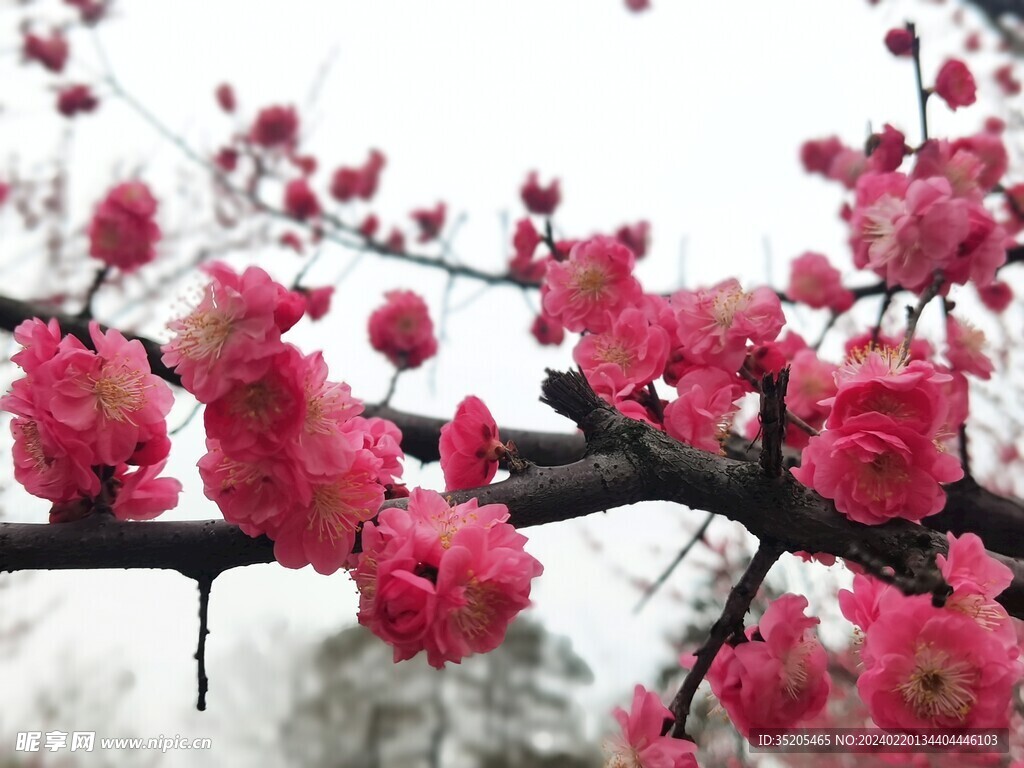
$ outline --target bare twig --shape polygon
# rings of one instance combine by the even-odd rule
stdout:
[[[675,718],[669,734],[675,738],[686,738],[685,726],[694,695],[711,666],[722,645],[734,634],[742,634],[744,617],[762,582],[783,551],[779,545],[769,540],[763,540],[743,575],[730,592],[721,615],[712,627],[707,640],[695,655],[695,662],[669,707]]]
[[[644,592],[634,609],[634,613],[639,613],[682,562],[697,543],[703,540],[707,530],[714,519],[715,514],[709,514],[687,543],[651,585]]]

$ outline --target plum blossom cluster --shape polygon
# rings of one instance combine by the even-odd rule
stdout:
[[[978,536],[968,533],[958,538],[948,533],[949,554],[938,559],[941,573],[953,591],[942,608],[934,607],[929,595],[906,596],[897,589],[865,575],[856,575],[852,589],[839,592],[839,603],[844,616],[858,627],[861,634],[860,657],[863,668],[857,682],[858,691],[874,722],[882,728],[901,729],[936,728],[1006,728],[1009,723],[1012,691],[1024,673],[1016,631],[1007,612],[995,599],[1012,581],[1011,569],[990,558]]]
[[[958,459],[946,452],[936,441],[940,435],[954,433],[960,422],[950,425],[953,377],[923,360],[904,361],[898,349],[867,349],[855,354],[836,374],[836,394],[822,403],[830,408],[823,433],[811,439],[803,452],[801,466],[792,470],[794,478],[834,502],[837,510],[854,521],[878,525],[896,517],[916,522],[943,509],[946,496],[940,484],[961,479],[964,471]]]
[[[913,167],[901,171],[907,151],[902,133],[888,126],[869,143],[871,154],[845,147],[836,137],[806,142],[801,154],[805,168],[839,182],[855,192],[854,204],[843,212],[849,223],[854,266],[876,272],[890,286],[921,292],[939,278],[943,292],[952,284],[972,283],[981,291],[993,284],[997,270],[1005,263],[1010,223],[1000,223],[984,204],[985,197],[997,187],[1008,166],[1007,152],[997,130],[987,131],[955,140],[931,139],[915,151]],[[832,283],[832,278],[816,277],[822,288],[801,285],[804,275],[816,274],[808,263],[794,273],[795,299],[824,307],[824,286]],[[842,312],[841,302],[832,308]]]
[[[163,347],[165,364],[175,368],[186,388],[204,405],[208,452],[198,464],[207,496],[216,502],[225,518],[251,536],[266,535],[275,541],[275,558],[286,567],[299,568],[311,563],[318,572],[329,574],[350,563],[356,534],[361,524],[372,517],[401,474],[401,434],[393,422],[361,416],[362,406],[346,384],[328,381],[328,369],[320,353],[306,355],[280,338],[303,314],[304,302],[254,266],[239,275],[222,263],[206,267],[212,278],[195,310],[169,325],[175,336]]]
[[[644,292],[633,274],[636,258],[632,250],[616,238],[599,236],[573,244],[564,261],[548,260],[542,291],[543,314],[568,331],[583,332],[572,356],[598,394],[629,417],[643,420],[684,442],[707,451],[720,451],[720,440],[737,409],[736,402],[750,387],[738,374],[746,366],[750,374],[770,356],[770,369],[779,370],[788,358],[774,342],[785,321],[776,292],[764,287],[747,291],[733,278],[706,289],[676,291],[669,299]],[[653,387],[658,378],[677,390],[675,399],[661,401]]]
[[[170,446],[165,418],[174,400],[167,384],[152,374],[144,348],[138,340],[128,340],[116,330],[102,331],[94,321],[89,327],[92,350],[74,336],[62,336],[58,322],[29,319],[19,325],[14,336],[23,349],[11,357],[26,375],[13,383],[11,391],[0,399],[0,408],[15,415],[10,425],[14,441],[15,477],[30,493],[53,502],[49,521],[60,522],[81,518],[98,511],[110,512],[119,519],[148,520],[175,506],[182,485],[175,479],[158,477],[165,465]]]
[[[476,498],[453,507],[438,493],[416,488],[409,495],[407,509],[384,508],[375,521],[366,523],[362,532],[362,553],[352,575],[360,592],[359,622],[394,647],[395,662],[426,652],[429,664],[440,669],[447,662],[457,663],[470,654],[487,652],[499,646],[513,617],[529,604],[531,581],[544,570],[538,561],[523,550],[527,539],[508,523],[509,512],[505,504],[478,505]]]
[[[752,729],[794,727],[815,717],[825,708],[831,686],[826,654],[813,629],[821,620],[803,615],[809,603],[804,596],[785,594],[774,600],[765,612],[759,624],[748,628],[740,642],[723,644],[706,675],[713,692],[740,734],[748,738]],[[691,657],[685,656],[681,661],[684,667],[691,666]]]

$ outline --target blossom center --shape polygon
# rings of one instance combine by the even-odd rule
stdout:
[[[712,313],[716,325],[722,328],[730,328],[737,312],[747,307],[752,296],[737,287],[729,291],[720,292],[714,297],[712,305]]]
[[[933,650],[929,645],[921,645],[917,650],[915,667],[908,679],[896,687],[906,703],[923,719],[931,719],[937,717],[949,718],[962,721],[974,706],[977,699],[970,686],[975,682],[976,674],[966,662],[951,662],[945,653]]]
[[[281,411],[277,389],[267,382],[262,380],[239,388],[235,393],[230,409],[232,414],[248,422],[250,428],[259,431],[267,431]]]
[[[232,330],[232,319],[222,312],[197,310],[180,321],[182,326],[176,345],[181,355],[191,360],[198,361],[218,358]]]
[[[783,688],[788,697],[795,700],[806,687],[809,677],[808,662],[810,654],[814,646],[812,639],[804,638],[799,642],[787,656],[783,668]]]
[[[457,610],[453,615],[454,621],[463,636],[472,639],[481,636],[493,622],[496,612],[496,600],[498,596],[496,591],[490,584],[482,584],[473,575],[464,590],[464,597],[466,604]]]
[[[27,420],[20,423],[19,427],[23,439],[26,452],[33,461],[36,470],[44,470],[50,466],[51,460],[47,457],[42,444],[37,422],[33,420]]]
[[[123,367],[115,371],[104,368],[99,378],[93,382],[93,392],[96,398],[96,406],[107,420],[132,423],[130,414],[143,408],[145,404],[145,394],[144,375],[139,369],[129,369]]]
[[[594,301],[599,300],[604,293],[608,283],[608,276],[603,269],[595,265],[587,265],[579,268],[575,273],[573,282],[578,293],[584,298]]]
[[[356,510],[348,504],[341,483],[331,483],[315,487],[313,491],[308,529],[316,531],[318,540],[323,541],[325,537],[333,541],[355,532],[360,520]]]
[[[596,356],[599,361],[606,363],[611,363],[619,366],[623,371],[627,371],[632,367],[634,360],[634,353],[624,344],[618,340],[613,340],[599,346]]]

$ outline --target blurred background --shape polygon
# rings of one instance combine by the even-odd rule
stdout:
[[[0,207],[0,293],[28,300],[81,300],[95,270],[83,231],[94,205],[116,181],[142,177],[158,197],[162,239],[158,261],[101,289],[94,310],[102,322],[166,340],[166,323],[194,302],[204,281],[194,265],[212,258],[260,266],[285,283],[306,267],[305,286],[336,285],[331,312],[319,322],[302,321],[287,338],[307,352],[322,348],[334,378],[371,403],[385,397],[392,369],[369,345],[365,323],[388,289],[413,288],[426,298],[441,337],[440,355],[399,379],[392,406],[446,419],[469,393],[484,399],[500,425],[568,432],[572,426],[537,401],[545,368],[571,367],[571,342],[542,348],[528,332],[539,305],[537,293],[465,280],[325,242],[298,254],[278,242],[290,224],[234,218],[190,152],[209,159],[265,105],[294,105],[300,115],[302,150],[320,161],[311,183],[323,191],[337,165],[360,165],[374,147],[388,157],[376,199],[341,209],[343,219],[356,225],[370,212],[413,236],[409,210],[447,203],[444,243],[421,248],[494,274],[506,270],[514,222],[525,214],[518,192],[529,170],[562,182],[555,234],[578,238],[644,220],[651,224],[650,249],[637,271],[648,292],[706,285],[734,275],[746,285],[786,286],[790,259],[809,249],[825,253],[842,269],[850,266],[839,186],[805,175],[798,157],[803,140],[835,134],[855,148],[888,121],[919,142],[913,72],[881,44],[887,29],[917,20],[927,73],[976,31],[984,44],[971,60],[979,79],[980,104],[955,114],[932,106],[933,135],[973,134],[992,114],[1008,121],[1011,156],[1019,101],[1001,96],[989,73],[1006,58],[996,33],[972,5],[919,0],[692,3],[660,0],[638,14],[620,0],[409,0],[112,2],[101,24],[81,25],[76,8],[58,0],[0,1],[0,181],[12,182],[12,202]],[[613,706],[628,706],[635,682],[668,695],[678,684],[678,654],[710,622],[749,543],[733,523],[714,521],[706,539],[639,613],[638,599],[703,521],[703,512],[645,503],[525,532],[546,573],[534,583],[533,603],[498,651],[437,673],[419,659],[393,666],[389,649],[355,625],[356,593],[350,578],[264,565],[229,570],[213,583],[207,649],[208,711],[194,711],[198,589],[175,572],[32,572],[0,575],[0,766],[56,765],[479,766],[598,766]],[[98,736],[211,738],[210,751],[21,754],[12,749],[18,731],[96,731]],[[205,435],[189,395],[179,391],[169,426],[178,427],[168,471],[186,487],[168,521],[219,517],[195,470]],[[807,594],[827,646],[845,648],[852,629],[839,618],[834,596],[846,574],[786,556],[771,574],[771,589]],[[64,26],[72,53],[60,77],[21,61],[21,36],[26,24],[37,30]],[[12,482],[9,439],[0,440],[0,513],[6,521],[44,522],[49,506]],[[55,86],[88,82],[101,102],[96,112],[67,120],[54,112]],[[406,460],[407,484],[442,489],[440,468]],[[816,339],[827,317],[787,306],[792,327]],[[213,90],[231,83],[240,105],[233,117],[218,109]],[[5,391],[18,370],[3,362],[0,383]],[[841,332],[821,350],[840,359]],[[4,361],[15,348],[7,334],[0,337]],[[723,755],[736,755],[737,743],[727,736]],[[877,304],[859,308],[873,322]]]

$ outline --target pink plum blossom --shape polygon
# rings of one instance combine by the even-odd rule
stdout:
[[[866,413],[849,419],[811,439],[803,452],[801,466],[790,471],[798,481],[834,502],[837,510],[856,522],[875,525],[896,517],[916,522],[941,510],[945,504],[946,496],[940,485],[963,478],[963,469],[956,458],[938,450],[930,440],[919,432],[878,413]]]
[[[299,117],[293,106],[271,106],[260,110],[249,132],[249,138],[253,143],[268,149],[287,148],[293,147],[298,140],[299,126]]]
[[[162,347],[164,364],[175,369],[182,379],[183,386],[201,402],[209,403],[225,395],[233,386],[252,382],[264,374],[272,357],[284,349],[279,336],[291,319],[291,311],[285,313],[287,291],[273,281],[265,271],[250,266],[240,276],[225,265],[213,264],[206,268],[214,279],[206,288],[199,304],[192,312],[168,326],[176,335]]]
[[[93,497],[99,493],[100,483],[89,462],[90,449],[71,433],[55,424],[53,429],[48,425],[49,419],[31,419],[18,417],[12,420],[10,429],[14,440],[13,448],[14,470],[15,479],[31,494],[55,502],[69,501],[81,497]],[[0,406],[9,409],[9,405],[0,399]]]
[[[904,598],[898,610],[884,611],[872,624],[865,639],[864,656],[871,661],[858,679],[857,688],[875,723],[882,728],[903,729],[934,728],[998,728],[1007,726],[1012,688],[1021,676],[1021,667],[1015,653],[1011,656],[997,635],[987,631],[974,620],[957,612],[933,607],[927,597]]]
[[[542,301],[544,312],[559,321],[568,330],[576,332],[587,330],[597,333],[607,330],[613,318],[624,309],[638,304],[642,294],[639,282],[631,275],[636,258],[629,249],[613,238],[600,236],[575,244],[565,262],[549,261],[545,281],[542,287]]]
[[[327,575],[333,573],[346,564],[352,552],[356,533],[361,524],[374,517],[384,499],[384,488],[376,481],[376,464],[370,452],[362,451],[350,468],[340,474],[310,479],[311,498],[306,503],[298,503],[281,519],[280,526],[269,534],[275,542],[274,550],[275,558],[284,567],[299,568],[311,563],[318,573]]]
[[[809,173],[826,174],[835,158],[843,149],[844,145],[838,137],[833,136],[822,139],[804,141],[800,151],[800,158],[805,170]]]
[[[428,662],[438,668],[471,654],[489,651],[501,643],[510,620],[529,603],[530,582],[543,571],[539,563],[522,549],[527,540],[506,522],[508,511],[504,505],[477,506],[476,502],[452,507],[437,493],[416,489],[409,495],[408,510],[389,508],[363,527],[363,550],[353,575],[360,592],[359,622],[393,646],[396,662],[426,650]]]
[[[853,576],[852,590],[843,589],[838,592],[838,603],[844,617],[859,628],[865,634],[881,614],[886,611],[899,610],[905,597],[897,589],[873,577],[858,573]]]
[[[369,334],[372,347],[382,353],[399,369],[410,369],[418,367],[437,352],[437,344],[427,306],[423,299],[412,291],[390,291],[385,294],[386,303],[372,313],[369,319]]]
[[[983,542],[976,534],[966,533],[958,537],[947,532],[948,553],[936,555],[937,565],[945,580],[955,590],[966,589],[983,595],[992,600],[1012,584],[1013,574],[1009,567],[995,560],[987,553]]]
[[[114,516],[121,520],[149,520],[176,506],[182,487],[181,483],[173,478],[161,478],[157,476],[163,471],[166,461],[141,467],[130,473],[122,471],[115,474],[115,479],[120,484],[112,508]]]
[[[514,254],[509,263],[509,271],[511,275],[521,280],[531,282],[540,282],[544,276],[547,268],[547,258],[534,259],[537,247],[541,242],[541,238],[530,218],[526,217],[517,222],[513,240]]]
[[[808,348],[797,351],[790,364],[790,377],[787,395],[787,407],[806,421],[821,424],[827,417],[831,408],[824,401],[836,394],[837,388],[835,377],[838,367],[819,358],[813,349]]]
[[[839,270],[832,266],[824,254],[806,252],[791,262],[791,276],[787,294],[790,299],[806,304],[813,308],[828,308],[835,312],[844,312],[852,306],[854,299],[853,293],[842,287]]]
[[[434,208],[415,209],[409,215],[415,222],[419,229],[418,242],[425,243],[437,239],[443,228],[446,215],[446,204],[440,201]]]
[[[645,220],[641,220],[632,225],[623,225],[615,231],[615,236],[620,242],[628,247],[634,254],[637,260],[641,259],[646,255],[650,241],[650,223]]]
[[[618,736],[605,743],[604,748],[607,757],[606,768],[698,768],[695,756],[696,746],[693,742],[663,735],[666,723],[674,722],[674,717],[669,709],[662,704],[660,698],[640,685],[636,685],[632,703],[629,713],[617,706],[612,714],[622,730]]]
[[[1008,168],[1009,159],[1005,144],[998,132],[986,131],[968,136],[955,139],[951,145],[955,153],[966,152],[975,156],[981,164],[982,168],[977,178],[978,185],[985,190],[991,190],[1001,181]]]
[[[941,372],[930,363],[920,360],[902,363],[898,351],[890,349],[868,351],[852,358],[836,372],[837,390],[835,396],[821,404],[832,407],[825,425],[830,428],[840,427],[854,417],[866,414],[878,414],[890,417],[901,426],[910,428],[926,437],[934,437],[947,417],[949,404],[942,385],[949,381],[948,375]]]
[[[984,305],[990,310],[996,313],[1002,313],[1012,303],[1014,296],[1013,289],[1006,283],[1001,281],[997,281],[978,288],[979,297]]]
[[[949,265],[956,253],[957,246],[966,238],[969,230],[966,201],[953,197],[949,182],[941,177],[910,181],[905,175],[897,173],[867,173],[858,181],[855,205],[851,222],[854,262],[857,267],[873,269],[891,286],[900,285],[915,292],[930,284],[933,272]]]
[[[198,463],[199,472],[204,484],[204,495],[216,503],[226,521],[240,527],[247,535],[256,536],[278,529],[281,521],[295,504],[308,504],[313,493],[309,483],[298,471],[292,462],[274,457],[261,458],[255,461],[237,461],[225,455],[217,439],[207,439],[207,453]]]
[[[718,368],[700,367],[691,369],[679,379],[677,386],[679,397],[666,407],[664,421],[665,429],[669,435],[696,448],[714,453],[721,453],[721,440],[730,419],[737,409],[735,402],[742,394],[742,389],[737,378]]]
[[[302,356],[295,347],[287,344],[270,362],[264,374],[251,382],[234,384],[224,395],[208,405],[203,416],[208,436],[219,440],[225,453],[236,459],[250,461],[278,453],[291,442],[298,439],[306,419],[307,398],[303,388],[304,376]]]
[[[405,456],[401,448],[402,434],[399,428],[391,421],[378,417],[365,418],[360,415],[346,420],[342,425],[342,430],[362,440],[362,448],[369,452],[376,460],[376,479],[382,486],[394,485],[403,474],[401,460]]]
[[[309,475],[331,475],[348,470],[355,461],[357,451],[363,448],[361,436],[345,431],[345,423],[363,412],[362,402],[353,397],[347,384],[327,381],[328,369],[321,352],[303,357],[299,365],[304,401],[302,426],[286,449]]]
[[[153,260],[156,254],[155,245],[162,235],[155,221],[157,202],[146,185],[138,181],[130,181],[114,187],[97,207],[89,226],[90,254],[112,267],[117,267],[125,272],[130,272]]]
[[[321,212],[321,207],[317,196],[304,177],[289,181],[285,188],[284,209],[291,217],[300,220],[305,220],[318,217]]]
[[[746,629],[747,641],[734,646],[727,644],[720,649],[706,675],[712,690],[740,733],[749,738],[751,730],[766,728],[791,728],[816,716],[825,706],[830,688],[826,653],[813,631],[820,619],[805,617],[808,600],[800,595],[784,594],[771,603],[758,626]]]
[[[644,387],[662,375],[667,360],[669,341],[668,335],[662,327],[650,324],[641,309],[630,307],[609,321],[607,330],[582,336],[572,356],[599,394],[625,396]]]
[[[355,198],[370,200],[375,194],[379,181],[379,176],[386,162],[385,156],[379,150],[373,149],[362,167],[340,167],[333,174],[331,183],[330,192],[333,197],[340,202],[347,202]]]
[[[63,71],[69,55],[69,46],[67,40],[60,31],[54,30],[46,37],[26,32],[23,37],[22,56],[27,61],[35,61],[51,72],[58,73]]]
[[[969,106],[976,101],[976,84],[973,76],[965,64],[957,59],[949,59],[943,64],[936,78],[935,91],[947,104],[954,111],[961,107]]]
[[[905,28],[892,28],[886,34],[884,40],[886,46],[890,52],[895,56],[910,56],[912,50],[914,38],[912,34]]]
[[[560,202],[561,196],[558,179],[552,180],[546,187],[541,185],[538,179],[538,174],[532,170],[520,190],[521,199],[529,212],[536,215],[551,216]]]
[[[998,269],[1007,262],[1007,235],[1005,229],[996,222],[994,218],[980,202],[971,202],[967,208],[969,228],[967,235],[961,244],[955,257],[945,269],[945,276],[951,283],[966,284],[969,280],[977,287],[985,287],[994,280]]]
[[[16,415],[11,424],[15,478],[31,493],[54,502],[50,516],[51,523],[79,519],[99,509],[110,510],[119,518],[149,519],[176,505],[179,481],[156,477],[163,467],[169,448],[165,418],[173,399],[167,384],[151,374],[144,348],[138,340],[127,341],[118,331],[102,331],[95,322],[89,323],[90,341],[95,350],[87,349],[79,339],[70,335],[62,338],[57,321],[46,323],[34,318],[20,324],[13,335],[24,347],[11,358],[26,372],[0,400],[0,407]],[[141,466],[130,474],[128,464]]]
[[[505,447],[499,439],[497,425],[483,401],[472,395],[460,402],[453,420],[441,427],[439,448],[441,465],[446,483],[446,490],[472,488],[490,483],[496,473],[499,459],[505,455]]]
[[[145,350],[138,340],[128,340],[116,330],[101,332],[97,323],[91,322],[90,334],[96,353],[77,346],[68,345],[35,372],[36,399],[45,404],[56,422],[75,433],[78,440],[90,447],[90,463],[115,466],[131,457],[142,436],[147,435],[149,426],[162,422],[172,406],[173,397],[167,384],[151,373]]]
[[[895,171],[901,166],[904,158],[910,150],[906,147],[904,134],[889,124],[885,124],[881,133],[871,135],[869,142],[870,152],[867,163],[867,170],[883,173]]]
[[[296,292],[305,304],[304,312],[311,320],[315,321],[324,317],[330,309],[332,296],[335,290],[334,286],[324,286],[315,288],[300,287]]]
[[[547,346],[558,346],[564,341],[565,335],[564,327],[557,321],[546,316],[542,313],[536,317],[531,327],[531,333],[539,344]]]
[[[950,314],[946,320],[946,329],[947,347],[944,353],[954,371],[972,374],[980,379],[988,380],[994,370],[993,362],[982,352],[986,345],[986,339],[984,333],[967,322],[959,320]]]
[[[778,296],[769,288],[761,287],[749,292],[744,291],[736,279],[728,279],[708,289],[677,291],[671,298],[678,323],[678,339],[687,358],[696,363],[719,367],[727,371],[739,370],[747,353],[746,345],[748,341],[758,344],[774,340],[784,325],[785,320]]]

